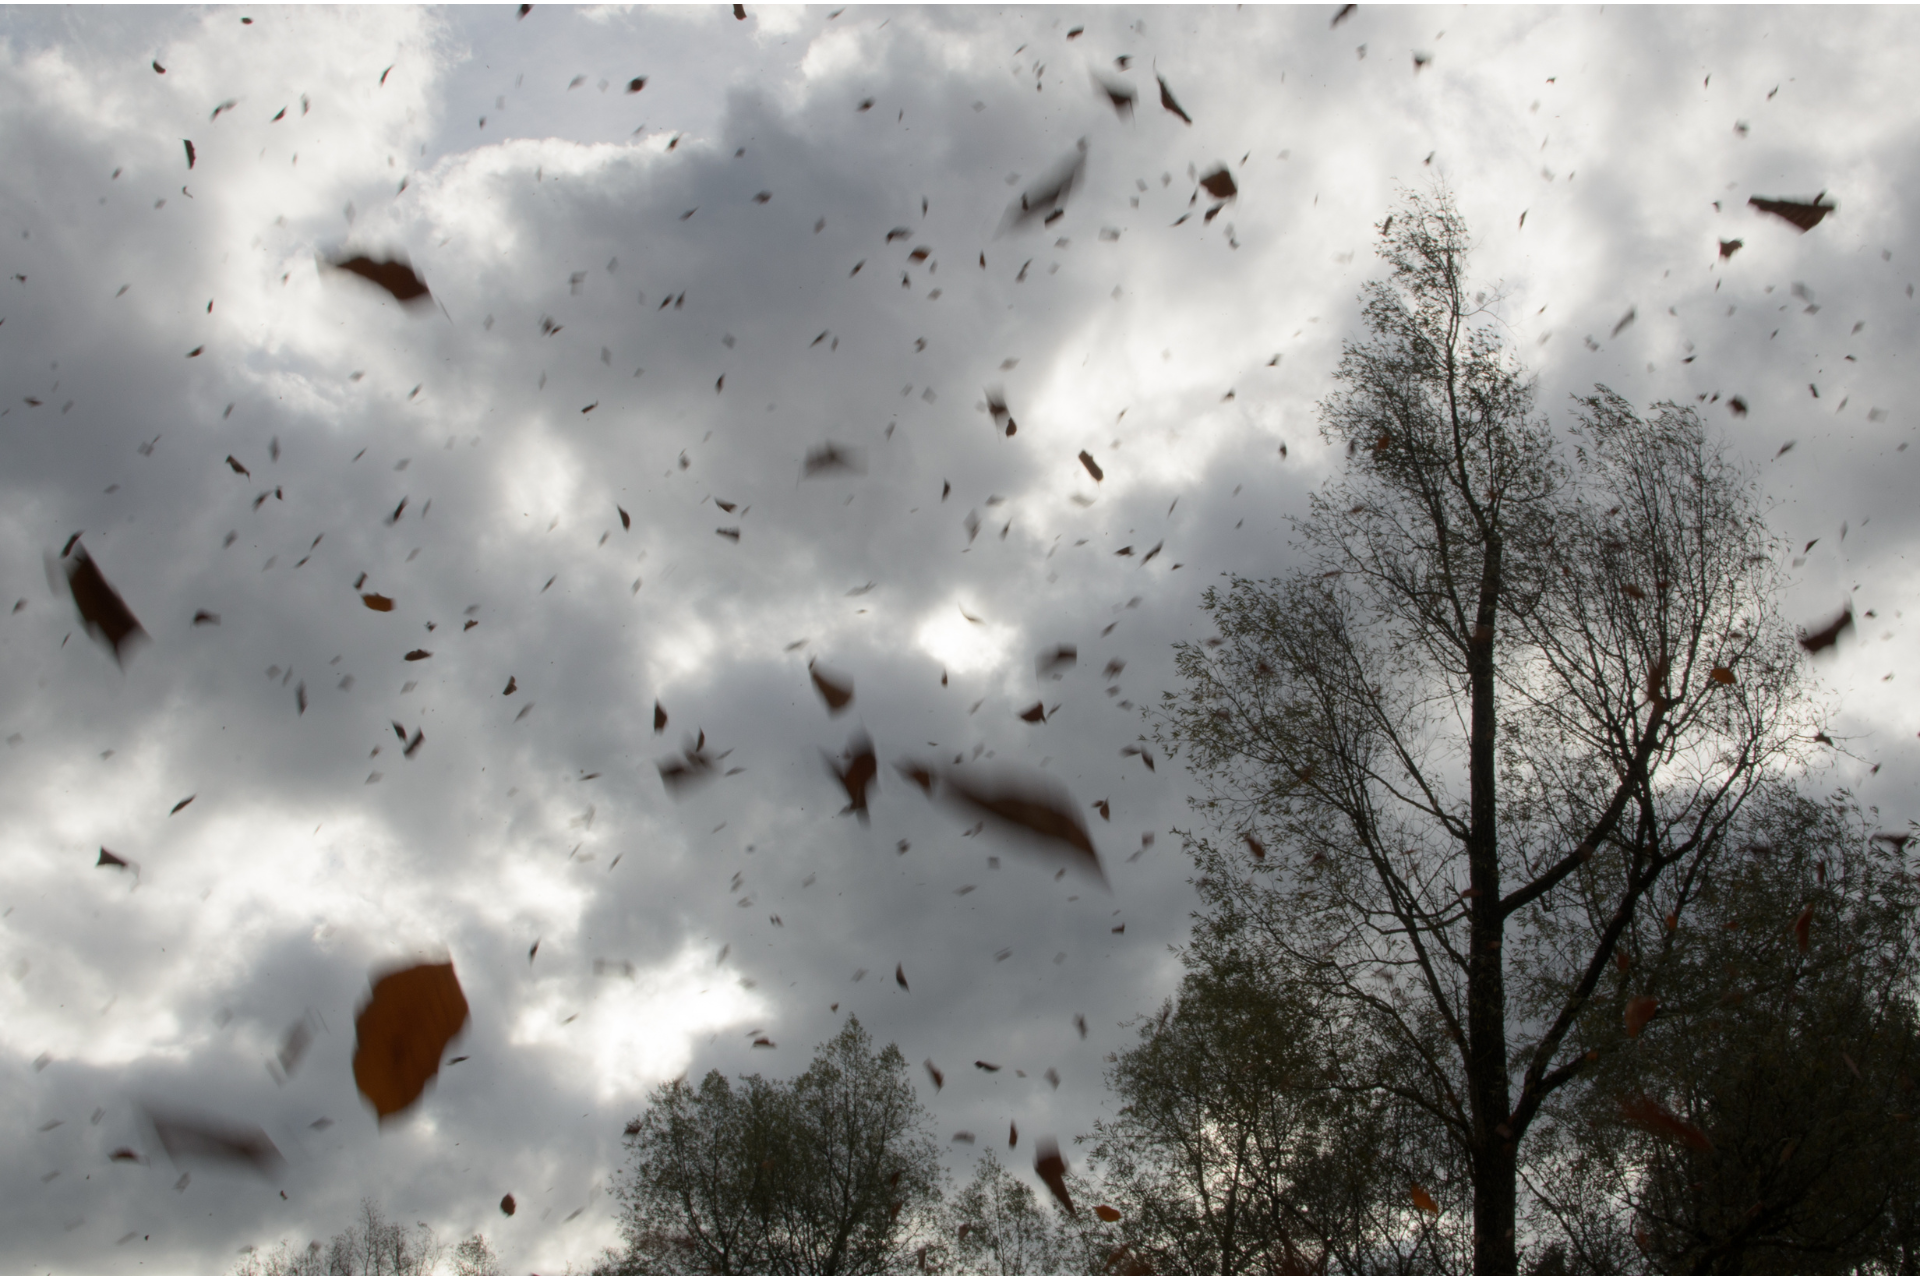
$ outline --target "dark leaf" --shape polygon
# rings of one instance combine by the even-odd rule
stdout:
[[[813,684],[829,708],[830,715],[839,715],[853,701],[854,691],[852,680],[834,673],[830,675],[811,662],[808,667]]]
[[[1835,205],[1823,202],[1824,192],[1810,201],[1800,201],[1750,197],[1748,204],[1762,211],[1779,217],[1794,225],[1803,233],[1811,229],[1824,219],[1827,214],[1834,211]]]
[[[117,592],[110,586],[83,546],[76,547],[67,568],[69,587],[89,632],[109,645],[114,651],[117,662],[122,662],[130,646],[147,635]]]
[[[394,607],[394,601],[390,598],[378,593],[364,593],[361,597],[364,605],[371,610],[381,612],[391,612]]]
[[[423,649],[414,649],[406,654],[404,660],[410,662],[418,661],[426,659],[432,656],[431,652]]]
[[[130,865],[125,859],[108,851],[103,845],[99,850],[99,855],[95,867],[108,866],[125,868]]]
[[[1802,632],[1799,638],[1800,645],[1809,653],[1819,653],[1835,645],[1841,633],[1853,627],[1853,617],[1849,605],[1832,623],[1815,632]]]
[[[1098,482],[1102,481],[1104,477],[1103,471],[1089,452],[1084,450],[1079,453],[1079,459],[1083,464],[1090,475]]]
[[[1050,1138],[1043,1138],[1036,1143],[1035,1171],[1046,1184],[1054,1196],[1067,1210],[1071,1216],[1077,1217],[1077,1211],[1073,1204],[1065,1182],[1066,1164],[1060,1153],[1056,1142]]]
[[[407,303],[430,298],[429,290],[404,259],[378,261],[362,255],[330,264],[339,269],[358,275],[386,290],[398,301]]]
[[[265,1177],[274,1173],[284,1164],[281,1154],[264,1131],[258,1127],[218,1121],[152,1114],[150,1118],[161,1143],[176,1164],[184,1157],[195,1156],[218,1162],[248,1165]]]
[[[1174,98],[1164,77],[1155,76],[1159,83],[1161,104],[1164,108],[1180,117],[1183,121],[1189,125],[1193,123],[1192,119]]]
[[[1200,185],[1216,200],[1231,199],[1237,195],[1237,186],[1227,169],[1223,165],[1201,176]]]
[[[500,1211],[506,1216],[510,1217],[514,1215],[517,1209],[517,1204],[513,1195],[509,1193],[502,1197],[499,1203]]]

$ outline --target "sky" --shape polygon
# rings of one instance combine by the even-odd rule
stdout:
[[[510,1271],[580,1269],[613,1242],[622,1127],[663,1080],[710,1071],[793,1076],[850,1015],[905,1054],[957,1179],[1009,1124],[1072,1144],[1112,1107],[1101,1073],[1175,988],[1195,897],[1178,831],[1207,831],[1182,761],[1127,754],[1176,680],[1173,645],[1208,637],[1200,593],[1227,573],[1268,578],[1296,564],[1287,522],[1345,461],[1317,432],[1385,216],[1444,182],[1474,235],[1473,274],[1556,428],[1592,387],[1695,404],[1757,485],[1792,568],[1781,607],[1812,623],[1851,602],[1861,626],[1813,675],[1837,745],[1805,786],[1848,789],[1895,825],[1920,809],[1912,604],[1920,541],[1907,358],[1916,341],[1916,103],[1899,94],[1920,24],[1912,8],[1336,7],[584,8],[8,8],[0,21],[0,759],[0,1093],[12,1158],[0,1163],[0,1266],[18,1271],[223,1272],[249,1247],[331,1238],[366,1195],[448,1242],[484,1230]],[[381,1125],[354,1086],[355,1017],[380,971],[451,960],[471,1015],[421,1102]],[[925,797],[891,767],[910,755],[983,777],[1046,780],[1085,817],[1103,872]],[[150,1115],[260,1126],[285,1158],[272,1175],[160,1150]],[[146,633],[117,656],[86,631],[57,562],[74,534]],[[862,732],[881,769],[863,824],[827,767]],[[407,259],[431,295],[410,305],[330,262]],[[1836,211],[1806,233],[1746,202],[1826,193]],[[673,794],[659,769],[700,734],[717,776]],[[1060,218],[1016,216],[1072,171]],[[1224,165],[1237,190],[1218,212],[1198,180]],[[855,693],[836,713],[811,683],[809,664]],[[312,1039],[289,1075],[277,1058],[295,1024]],[[831,444],[856,465],[807,473],[807,457]],[[1095,77],[1138,96],[1118,111]]]

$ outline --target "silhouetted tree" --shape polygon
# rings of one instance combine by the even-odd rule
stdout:
[[[1076,1271],[1073,1244],[1060,1219],[1064,1216],[1042,1202],[1032,1186],[1002,1164],[991,1146],[976,1164],[973,1180],[942,1207],[942,1238],[928,1263],[950,1273],[986,1275],[1032,1275],[1065,1274]]]
[[[313,1240],[304,1250],[294,1250],[284,1241],[264,1256],[250,1249],[235,1274],[275,1276],[320,1275],[431,1275],[446,1252],[431,1229],[423,1221],[410,1228],[389,1219],[375,1200],[364,1197],[358,1219],[333,1237],[329,1246]]]
[[[788,1083],[747,1075],[736,1086],[715,1070],[695,1090],[680,1079],[652,1091],[647,1110],[627,1126],[627,1143],[633,1162],[621,1192],[621,1222],[627,1248],[604,1259],[601,1272],[871,1274],[916,1265],[911,1240],[932,1232],[942,1173],[905,1061],[893,1044],[877,1052],[855,1018],[820,1050],[805,1073]]]
[[[1686,904],[1724,852],[1723,834],[1754,787],[1810,739],[1794,637],[1773,606],[1777,552],[1743,478],[1689,407],[1663,403],[1645,418],[1604,387],[1579,403],[1572,439],[1555,438],[1467,280],[1468,231],[1446,193],[1409,199],[1380,229],[1390,279],[1368,285],[1363,305],[1370,338],[1345,346],[1337,393],[1322,404],[1323,433],[1349,460],[1296,524],[1303,566],[1271,583],[1239,579],[1203,598],[1220,642],[1178,648],[1185,691],[1165,696],[1157,732],[1208,784],[1203,808],[1232,846],[1196,839],[1210,900],[1244,911],[1276,976],[1323,1011],[1331,1085],[1357,1097],[1390,1095],[1423,1114],[1466,1169],[1466,1186],[1433,1190],[1443,1224],[1470,1216],[1473,1268],[1490,1274],[1514,1271],[1521,1148],[1545,1101],[1629,1043],[1618,1027],[1637,984],[1604,983],[1620,944]],[[1271,851],[1262,862],[1237,848],[1246,834]]]
[[[1842,797],[1825,806],[1778,788],[1744,816],[1731,855],[1698,882],[1674,928],[1646,933],[1623,944],[1625,967],[1609,980],[1656,993],[1662,1014],[1627,1052],[1611,1055],[1596,1069],[1591,1089],[1545,1119],[1542,1136],[1561,1156],[1528,1173],[1566,1266],[1587,1273],[1646,1267],[1669,1273],[1912,1273],[1919,1262],[1920,1141],[1915,1134],[1920,1041],[1913,1003],[1920,971],[1914,920],[1920,901],[1895,841],[1873,841],[1872,830]],[[1696,1135],[1650,1132],[1622,1112],[1620,1102],[1649,1098],[1698,1130]]]

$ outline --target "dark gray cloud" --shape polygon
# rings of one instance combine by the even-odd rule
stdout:
[[[483,1228],[519,1270],[583,1264],[610,1240],[620,1129],[652,1086],[684,1071],[794,1073],[848,1013],[948,1074],[930,1103],[941,1131],[1083,1134],[1101,1112],[1103,1060],[1171,990],[1191,902],[1175,828],[1198,827],[1179,762],[1120,756],[1173,676],[1171,644],[1205,638],[1198,594],[1223,572],[1270,575],[1289,565],[1286,518],[1336,465],[1315,422],[1396,191],[1446,178],[1473,227],[1495,314],[1553,418],[1600,380],[1638,401],[1699,398],[1761,482],[1800,565],[1790,607],[1814,616],[1848,598],[1880,615],[1829,674],[1839,725],[1863,759],[1833,774],[1894,814],[1913,801],[1903,599],[1913,585],[1902,355],[1913,338],[1910,109],[1885,97],[1914,22],[1904,11],[1469,11],[1362,10],[1331,32],[1321,10],[758,10],[583,11],[353,11],[13,10],[3,19],[0,331],[0,586],[25,605],[4,617],[1,1093],[21,1130],[0,1191],[0,1236],[17,1268],[224,1270],[245,1246],[331,1235],[365,1194],[451,1238]],[[352,1086],[353,1015],[374,966],[439,955],[454,960],[474,1019],[422,1106],[381,1131]],[[1087,815],[1110,889],[926,799],[890,767],[905,755],[1047,773]],[[265,1128],[288,1162],[273,1179],[187,1161],[184,1191],[139,1108],[194,1110]],[[75,531],[152,637],[120,667],[87,636],[43,564]],[[851,818],[825,763],[862,728],[883,762],[868,827]],[[435,300],[410,309],[321,257],[405,254]],[[736,773],[674,799],[656,766],[699,732]],[[1084,171],[1052,225],[1008,214],[1085,140]],[[1745,202],[1826,189],[1840,209],[1806,236]],[[835,717],[809,684],[809,660],[853,678],[854,703]],[[803,476],[807,454],[831,441],[860,456],[865,472]],[[315,1043],[287,1081],[266,1067],[303,1016]],[[1239,193],[1212,221],[1195,177],[1224,162]],[[1092,86],[1093,69],[1142,91],[1130,120]],[[1060,643],[1079,653],[1054,682],[1034,664]],[[1003,388],[1018,434],[996,431],[987,390]],[[92,867],[102,844],[138,864],[138,875]],[[1195,123],[1157,106],[1157,69]]]

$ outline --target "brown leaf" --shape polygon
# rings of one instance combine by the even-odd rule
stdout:
[[[943,783],[943,798],[1023,829],[1047,841],[1064,845],[1072,851],[1072,859],[1106,882],[1096,850],[1087,831],[1077,815],[1077,806],[1058,784],[1038,774],[1021,778],[1002,776],[997,782],[973,782],[909,760],[895,766],[932,796],[935,782]]]
[[[1237,195],[1237,187],[1229,172],[1223,165],[1199,177],[1200,185],[1214,198],[1220,200],[1231,199]]]
[[[1009,1137],[1009,1145],[1010,1149],[1017,1147],[1018,1138],[1017,1123],[1010,1122]]]
[[[944,1075],[929,1057],[923,1064],[934,1084],[937,1093],[943,1088],[944,1080]]]
[[[250,470],[237,460],[233,455],[229,454],[225,460],[232,470],[236,473],[241,475],[250,477]]]
[[[827,705],[831,715],[839,715],[851,702],[854,695],[852,680],[837,675],[829,676],[810,662],[808,668],[814,685]]]
[[[330,263],[335,268],[358,275],[385,290],[401,303],[411,303],[432,298],[428,289],[404,258],[382,261],[360,255],[353,258]]]
[[[1060,1153],[1056,1142],[1050,1138],[1043,1138],[1036,1143],[1036,1155],[1035,1170],[1056,1198],[1067,1210],[1071,1216],[1077,1217],[1077,1211],[1074,1206],[1065,1183],[1066,1164]]]
[[[513,1195],[509,1193],[504,1195],[499,1203],[500,1212],[509,1217],[515,1215],[517,1204]]]
[[[1622,1101],[1620,1107],[1623,1117],[1630,1123],[1656,1136],[1679,1142],[1695,1151],[1708,1152],[1713,1151],[1713,1145],[1705,1133],[1695,1125],[1677,1116],[1651,1097],[1642,1097]]]
[[[1823,202],[1824,192],[1810,201],[1800,201],[1764,198],[1756,196],[1749,198],[1748,204],[1762,212],[1775,215],[1794,225],[1803,233],[1813,228],[1835,209],[1835,205]]]
[[[1164,108],[1180,117],[1183,121],[1189,125],[1193,123],[1192,119],[1174,98],[1167,83],[1163,77],[1155,76],[1159,83],[1161,104]]]
[[[503,692],[503,696],[511,696],[517,689],[517,678],[510,675],[509,681]]]
[[[1793,927],[1797,948],[1802,955],[1806,954],[1810,948],[1810,930],[1813,914],[1813,904],[1809,903],[1798,916],[1795,921]]]
[[[99,850],[96,867],[107,866],[125,868],[130,865],[124,858],[110,852],[103,845]]]
[[[896,969],[896,983],[904,990],[910,991],[910,988],[905,978],[902,964],[897,964]]]
[[[415,649],[406,654],[404,660],[410,662],[424,660],[432,656],[431,652],[423,649]]]
[[[1040,702],[1036,702],[1033,706],[1018,713],[1020,719],[1029,723],[1044,723],[1046,718],[1044,705]]]
[[[1248,846],[1250,851],[1256,860],[1263,861],[1266,855],[1266,851],[1263,843],[1251,833],[1243,833],[1243,839]]]
[[[1095,73],[1093,77],[1097,87],[1108,99],[1119,117],[1123,119],[1132,118],[1137,93],[1130,87],[1108,79]]]
[[[1712,681],[1724,685],[1731,685],[1735,683],[1735,676],[1731,669],[1726,667],[1716,666],[1710,670],[1709,677]]]
[[[985,393],[990,416],[996,428],[1002,430],[1008,438],[1017,433],[1017,424],[1011,416],[1005,398],[1004,392],[998,388],[989,388]]]
[[[382,1121],[414,1104],[437,1072],[443,1050],[469,1021],[469,1008],[451,963],[417,965],[383,974],[373,981],[370,1000],[358,1011],[353,1068],[356,1084]]]
[[[1108,799],[1104,799],[1093,803],[1092,807],[1098,811],[1104,820],[1111,821],[1110,810],[1110,805]]]
[[[1627,1032],[1630,1037],[1637,1037],[1648,1021],[1653,1017],[1659,1006],[1658,999],[1650,996],[1640,996],[1628,1001],[1625,1007],[1624,1020]]]
[[[170,811],[169,816],[176,814],[192,803],[197,796],[197,792],[176,803]]]
[[[382,612],[391,612],[394,607],[394,601],[390,598],[378,593],[365,593],[361,596],[364,606],[371,610]]]
[[[656,701],[653,719],[653,728],[656,735],[663,732],[669,721],[668,714],[660,703]]]
[[[70,590],[88,631],[113,648],[117,663],[122,661],[133,643],[146,638],[147,634],[119,595],[106,580],[84,547],[74,547],[67,572]]]
[[[1103,1204],[1094,1207],[1093,1211],[1100,1220],[1110,1223],[1120,1221],[1123,1215],[1116,1208]]]
[[[1417,1209],[1423,1212],[1438,1216],[1441,1211],[1437,1203],[1426,1189],[1417,1183],[1411,1185],[1411,1201]]]
[[[1719,258],[1724,259],[1730,259],[1732,255],[1744,246],[1743,241],[1738,239],[1718,241],[1719,249]]]
[[[1803,631],[1799,638],[1799,643],[1808,653],[1819,653],[1835,645],[1841,633],[1853,627],[1853,616],[1849,605],[1832,623],[1817,631]]]

